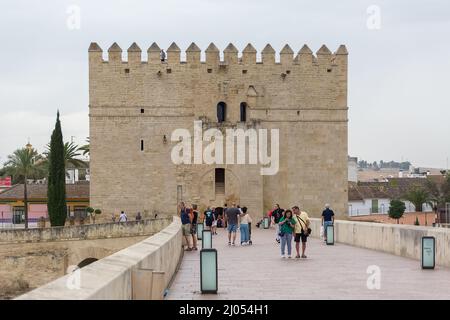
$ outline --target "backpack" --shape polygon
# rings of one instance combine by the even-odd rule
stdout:
[[[273,215],[275,223],[279,223],[279,221],[283,215],[282,212],[284,211],[281,209],[276,209],[275,211],[274,209]]]
[[[208,223],[212,222],[213,218],[213,215],[211,211],[207,211],[206,214],[205,219],[207,223]]]

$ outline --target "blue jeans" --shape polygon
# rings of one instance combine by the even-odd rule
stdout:
[[[248,242],[250,240],[249,237],[249,225],[247,224],[242,224],[241,222],[240,227],[240,229],[241,243],[246,242]]]
[[[234,233],[232,232],[236,233],[237,229],[237,225],[235,224],[228,224],[228,227],[227,228],[229,233]]]
[[[333,222],[331,221],[324,221],[323,225],[324,229],[324,236],[325,240],[327,236],[327,226],[329,225],[333,225]]]
[[[285,233],[281,238],[281,254],[284,255],[285,255],[285,248],[287,244],[287,247],[288,255],[291,255],[292,247],[292,233]]]

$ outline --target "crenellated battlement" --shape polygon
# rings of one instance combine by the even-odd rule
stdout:
[[[231,43],[218,48],[213,42],[200,48],[195,42],[181,47],[174,43],[164,47],[164,61],[161,60],[161,47],[155,43],[146,48],[132,42],[128,49],[115,43],[103,49],[95,42],[89,48],[89,106],[91,153],[91,203],[112,213],[119,208],[136,212],[148,208],[159,211],[176,207],[179,198],[198,203],[201,208],[234,202],[244,204],[255,217],[266,211],[275,203],[300,204],[313,214],[321,215],[323,203],[332,203],[337,212],[345,212],[347,197],[347,135],[348,107],[347,103],[348,55],[346,47],[341,44],[334,52],[324,45],[312,50],[306,45],[289,45],[275,46],[266,43],[257,48],[250,43],[238,47]],[[265,129],[270,136],[273,130],[279,131],[279,172],[273,176],[261,176],[259,166],[254,164],[232,165],[207,164],[179,165],[170,160],[175,143],[171,135],[181,129],[194,133],[196,120],[201,120],[203,131],[215,132],[230,129]],[[119,183],[112,183],[110,172]],[[224,181],[216,181],[223,172]],[[237,149],[236,154],[247,155]]]
[[[226,65],[236,64],[247,65],[257,64],[272,65],[276,64],[285,65],[331,64],[336,65],[346,64],[348,52],[345,45],[341,45],[333,54],[326,45],[322,45],[314,56],[313,51],[305,44],[295,55],[294,50],[287,44],[279,51],[280,61],[276,63],[276,50],[268,43],[261,52],[261,61],[257,60],[257,51],[252,44],[248,43],[239,56],[239,51],[231,42],[223,51],[223,60],[220,59],[220,51],[213,42],[205,49],[205,60],[201,60],[201,49],[193,42],[185,51],[186,60],[181,60],[181,50],[174,41],[165,52],[165,60],[161,61],[161,49],[155,42],[147,49],[148,57],[147,61],[142,61],[142,49],[134,42],[127,50],[127,59],[122,59],[122,49],[117,43],[113,43],[108,50],[108,60],[103,59],[103,51],[97,43],[93,42],[88,49],[91,62],[112,63],[145,63],[158,64],[167,63],[171,64],[184,63],[193,64]]]

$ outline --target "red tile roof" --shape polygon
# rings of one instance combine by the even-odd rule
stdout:
[[[75,184],[66,184],[66,198],[69,199],[89,200],[89,183],[79,183]],[[24,190],[24,184],[16,184],[10,188],[0,193],[0,201],[5,200],[23,200]],[[32,199],[47,200],[47,184],[28,184],[27,187],[27,191],[28,199]]]
[[[439,184],[443,183],[445,179],[444,177],[429,176],[426,178],[391,178],[386,182],[357,182],[359,183],[349,182],[348,193],[348,201],[361,201],[364,199],[388,199],[401,198],[409,191],[416,187],[427,188],[428,180]]]

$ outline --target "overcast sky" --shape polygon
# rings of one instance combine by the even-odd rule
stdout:
[[[269,42],[278,52],[286,42],[297,52],[305,42],[315,53],[323,43],[334,52],[342,42],[349,49],[349,154],[367,160],[408,160],[419,166],[447,167],[446,160],[450,155],[450,39],[450,4],[449,0],[415,1],[408,0],[384,1],[373,0],[321,1],[210,0],[118,1],[26,1],[16,0],[3,3],[0,12],[0,112],[1,121],[0,142],[0,163],[4,162],[8,154],[30,141],[42,153],[54,126],[56,108],[61,112],[64,139],[82,144],[88,135],[88,62],[87,49],[91,41],[97,41],[105,51],[115,40],[125,51],[135,40],[144,52],[154,40],[164,49],[174,40],[184,50],[194,40],[203,51],[212,40],[222,50],[232,41],[240,51],[250,41],[259,51]],[[76,13],[80,9],[79,29]]]

